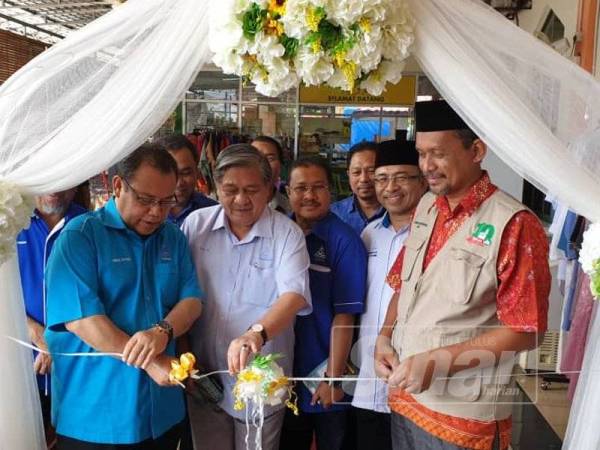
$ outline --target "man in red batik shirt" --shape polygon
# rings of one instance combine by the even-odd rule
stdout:
[[[444,100],[416,103],[417,148],[420,167],[431,189],[420,201],[411,223],[411,232],[388,276],[388,282],[395,292],[375,348],[375,366],[378,376],[387,380],[390,386],[389,403],[392,410],[392,438],[394,449],[506,449],[510,443],[512,399],[515,391],[511,374],[517,352],[536,348],[547,328],[548,299],[551,280],[548,263],[548,244],[544,230],[536,216],[523,205],[494,186],[480,165],[488,149]]]

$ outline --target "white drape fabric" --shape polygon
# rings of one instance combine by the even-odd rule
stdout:
[[[208,59],[209,51],[205,44],[208,35],[207,0],[131,0],[44,52],[1,86],[0,93],[0,178],[13,182],[32,193],[60,191],[95,175],[119,160],[150,136],[168,117],[192,81],[199,67]]]
[[[418,62],[440,92],[499,157],[524,178],[546,191],[551,191],[560,202],[593,221],[600,221],[600,184],[597,177],[600,172],[600,156],[592,147],[600,145],[594,139],[600,121],[600,85],[592,76],[535,38],[519,28],[479,0],[408,0],[416,22],[416,45],[414,53]]]
[[[198,70],[210,57],[207,45],[209,0],[131,0],[51,48],[28,64],[0,87],[0,179],[17,184],[24,193],[35,194],[58,191],[79,184],[120,160],[147,139],[169,116],[194,78]],[[6,335],[28,341],[17,263],[14,258],[0,266],[0,348],[2,381],[0,385],[0,447],[18,450],[40,450],[45,448],[37,390],[32,370],[32,352],[2,337]]]
[[[137,147],[166,119],[200,68],[210,59],[208,47],[209,7],[223,7],[220,2],[205,0],[132,0],[59,43],[27,65],[0,88],[0,178],[17,184],[29,194],[57,191],[75,185],[111,165]],[[415,57],[442,94],[489,145],[493,151],[522,176],[542,188],[552,191],[561,202],[594,221],[600,221],[600,186],[597,175],[600,171],[600,152],[595,152],[600,114],[600,86],[590,75],[517,27],[478,0],[409,0],[416,23]],[[39,409],[27,407],[36,404],[29,350],[10,350],[11,343],[2,342],[2,382],[0,386],[0,424],[3,440],[13,443],[9,448],[34,450],[41,448]],[[26,340],[23,308],[13,259],[0,268],[0,335],[10,334]],[[581,413],[596,418],[600,413],[579,391],[572,420],[579,426]],[[597,448],[584,445],[580,433],[569,433],[566,447],[576,449]],[[580,388],[598,390],[593,375],[580,378]],[[600,359],[588,355],[587,368],[600,367]],[[588,427],[585,432],[597,435],[596,427]]]

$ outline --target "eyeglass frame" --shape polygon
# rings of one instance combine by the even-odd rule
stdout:
[[[137,191],[130,183],[125,177],[121,177],[121,178],[129,189],[132,191],[136,200],[140,205],[145,207],[150,208],[157,206],[162,209],[170,209],[175,206],[176,206],[178,202],[177,197],[175,194],[172,195],[173,199],[171,200],[160,200],[140,195]]]
[[[412,180],[418,179],[422,179],[424,175],[418,174],[420,175],[414,175],[396,174],[392,176],[382,175],[373,177],[373,182],[379,186],[387,186],[392,180],[396,184],[402,186],[406,185]],[[385,177],[385,180],[381,179]]]
[[[296,195],[301,196],[305,196],[309,191],[317,195],[330,191],[330,185],[302,185],[300,186],[288,186],[288,189]]]

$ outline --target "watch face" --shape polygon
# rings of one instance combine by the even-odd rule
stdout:
[[[251,328],[251,330],[258,333],[262,332],[264,328],[262,324],[253,324]]]

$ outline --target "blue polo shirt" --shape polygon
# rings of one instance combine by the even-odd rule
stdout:
[[[96,315],[105,315],[119,328],[129,335],[151,327],[166,316],[181,299],[202,297],[186,239],[177,226],[167,222],[149,237],[142,237],[125,225],[112,198],[105,207],[74,219],[68,224],[55,244],[46,273],[47,295],[47,324],[46,339],[51,352],[95,352],[92,348],[66,329],[64,323]],[[159,437],[183,419],[185,414],[183,392],[180,387],[159,387],[143,370],[128,366],[119,359],[111,357],[69,357],[56,355],[53,360],[52,383],[53,394],[52,420],[58,434],[83,441],[106,444],[131,444]],[[175,355],[174,343],[169,343],[166,354]]]
[[[331,205],[331,211],[337,215],[342,221],[351,226],[358,235],[360,235],[366,226],[370,223],[382,217],[386,211],[382,206],[372,218],[367,218],[362,211],[355,196],[351,194],[351,196],[336,202]]]
[[[311,232],[305,237],[311,263],[309,272],[313,311],[310,315],[297,317],[295,328],[295,336],[294,376],[306,377],[311,371],[329,357],[331,329],[335,314],[361,314],[364,309],[364,302],[366,291],[367,265],[367,254],[360,237],[346,224],[333,213],[329,213],[325,218],[315,224]],[[310,406],[312,395],[303,383],[299,383],[297,389],[300,411],[311,413],[338,411],[347,408],[347,405],[334,405],[326,411],[320,405]]]
[[[219,203],[199,192],[194,192],[191,197],[189,202],[187,206],[180,211],[178,215],[169,214],[168,220],[174,223],[180,228],[184,221],[189,215],[192,212],[198,209],[216,205]]]
[[[43,219],[35,212],[31,219],[29,228],[22,230],[17,237],[17,244],[18,258],[26,315],[42,325],[46,325],[46,307],[44,287],[44,275],[47,261],[56,240],[67,223],[73,218],[88,211],[76,203],[71,203],[65,214],[64,218],[51,230]],[[39,389],[48,392],[50,387],[48,375],[36,375]]]

